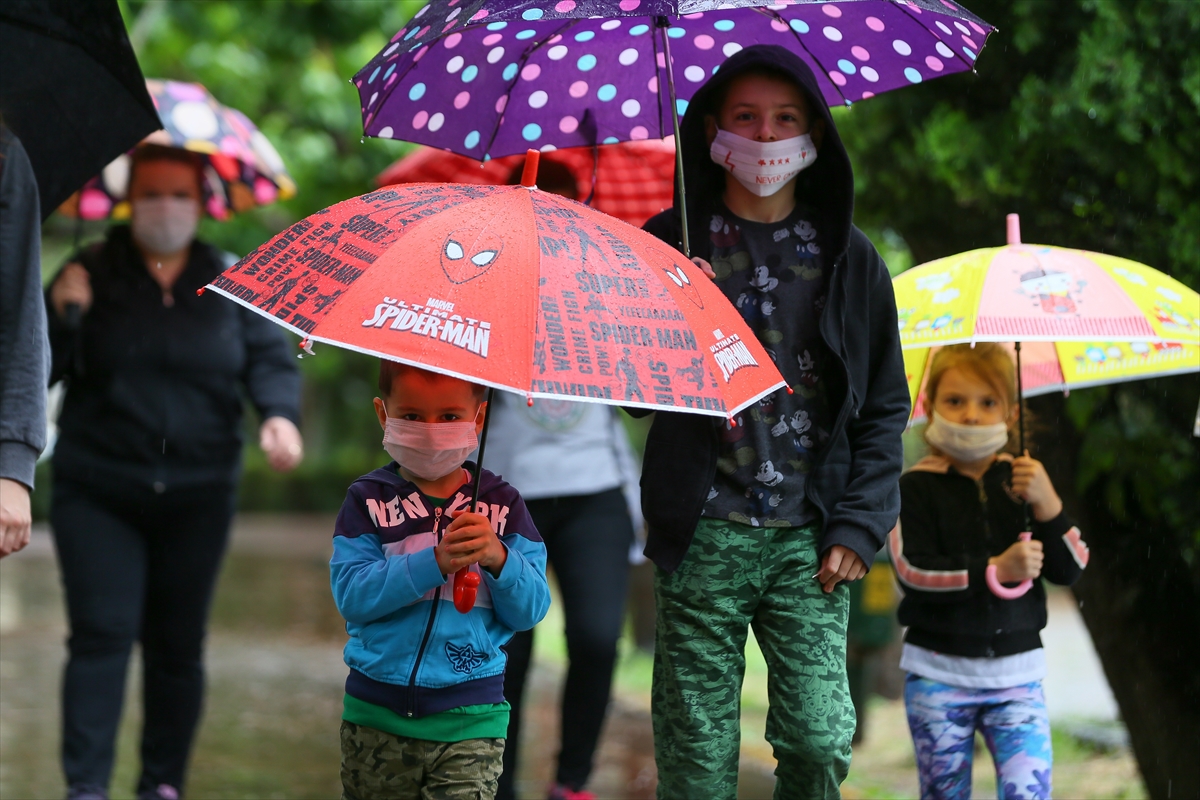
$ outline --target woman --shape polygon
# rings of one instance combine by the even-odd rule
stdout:
[[[66,376],[68,385],[53,462],[54,482],[51,521],[64,582],[71,632],[63,688],[63,766],[71,798],[105,798],[112,768],[128,658],[134,641],[142,645],[144,714],[138,798],[178,798],[201,709],[203,686],[202,648],[209,607],[232,517],[242,444],[242,391],[250,398],[263,421],[259,441],[272,467],[283,472],[297,466],[303,454],[297,427],[299,376],[280,330],[265,319],[216,295],[195,293],[227,266],[228,255],[194,238],[202,207],[200,157],[180,149],[144,145],[133,154],[130,176],[131,225],[113,226],[105,241],[86,250],[59,272],[47,292],[54,380]]]

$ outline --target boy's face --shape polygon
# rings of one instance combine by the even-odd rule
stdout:
[[[381,427],[386,427],[386,419],[390,417],[426,423],[438,423],[475,421],[477,437],[481,432],[485,416],[478,411],[487,404],[480,401],[472,384],[462,380],[434,373],[422,373],[415,370],[406,370],[393,378],[392,391],[386,399],[374,398],[374,404]]]
[[[805,94],[792,82],[779,78],[762,75],[748,74],[733,79],[726,91],[725,100],[717,115],[705,117],[707,141],[711,145],[719,129],[759,142],[772,142],[796,137],[811,132],[819,149],[820,126],[810,130],[808,102]]]

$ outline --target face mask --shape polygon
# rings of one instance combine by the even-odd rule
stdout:
[[[775,194],[792,178],[816,160],[817,150],[809,134],[773,142],[759,142],[719,129],[710,149],[710,156],[713,162],[725,168],[748,190],[758,196],[763,197]]]
[[[950,422],[941,418],[935,413],[931,413],[930,422],[925,433],[925,437],[929,444],[952,459],[964,463],[977,462],[998,452],[1008,441],[1008,429],[1006,423],[998,423],[990,425],[968,425]]]
[[[406,469],[424,480],[433,481],[448,475],[461,465],[477,446],[476,424],[475,420],[443,423],[426,423],[388,417],[386,421],[383,445],[388,454]]]
[[[132,202],[133,210],[131,224],[133,238],[144,250],[156,255],[170,256],[179,253],[189,246],[194,238],[199,219],[199,202],[190,198],[166,197],[156,197],[136,200]]]

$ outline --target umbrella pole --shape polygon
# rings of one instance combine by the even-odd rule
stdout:
[[[662,38],[667,77],[669,99],[675,139],[676,173],[681,220],[681,238],[685,255],[690,258],[691,252],[688,230],[688,219],[686,201],[686,190],[683,163],[682,143],[671,54],[667,30],[671,27],[667,16],[656,17],[656,24],[663,33]],[[660,79],[660,96],[662,88]]]
[[[1018,395],[1018,456],[1023,456],[1025,452],[1025,423],[1022,370],[1021,365],[1021,342],[1017,340],[1014,344],[1016,359],[1016,371]],[[1022,503],[1024,530],[1030,530],[1029,503]]]
[[[473,479],[474,483],[474,488],[471,511],[476,511],[480,492],[480,478],[491,415],[491,411],[494,389],[489,386],[486,399],[485,418],[479,444],[479,451]]]

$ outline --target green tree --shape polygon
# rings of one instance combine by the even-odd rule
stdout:
[[[917,262],[1003,242],[1005,213],[1020,213],[1024,240],[1113,253],[1147,263],[1195,288],[1200,279],[1200,4],[1158,0],[971,0],[971,9],[998,27],[971,73],[888,94],[842,112],[842,132],[856,160],[858,218],[870,229],[891,229],[905,241]],[[1041,450],[1093,550],[1089,569],[1074,590],[1126,722],[1146,785],[1153,797],[1200,796],[1200,764],[1194,756],[1200,728],[1200,501],[1195,490],[1200,447],[1189,434],[1200,382],[1190,376],[1075,392],[1070,398],[1045,397],[1031,403],[1042,424]]]

